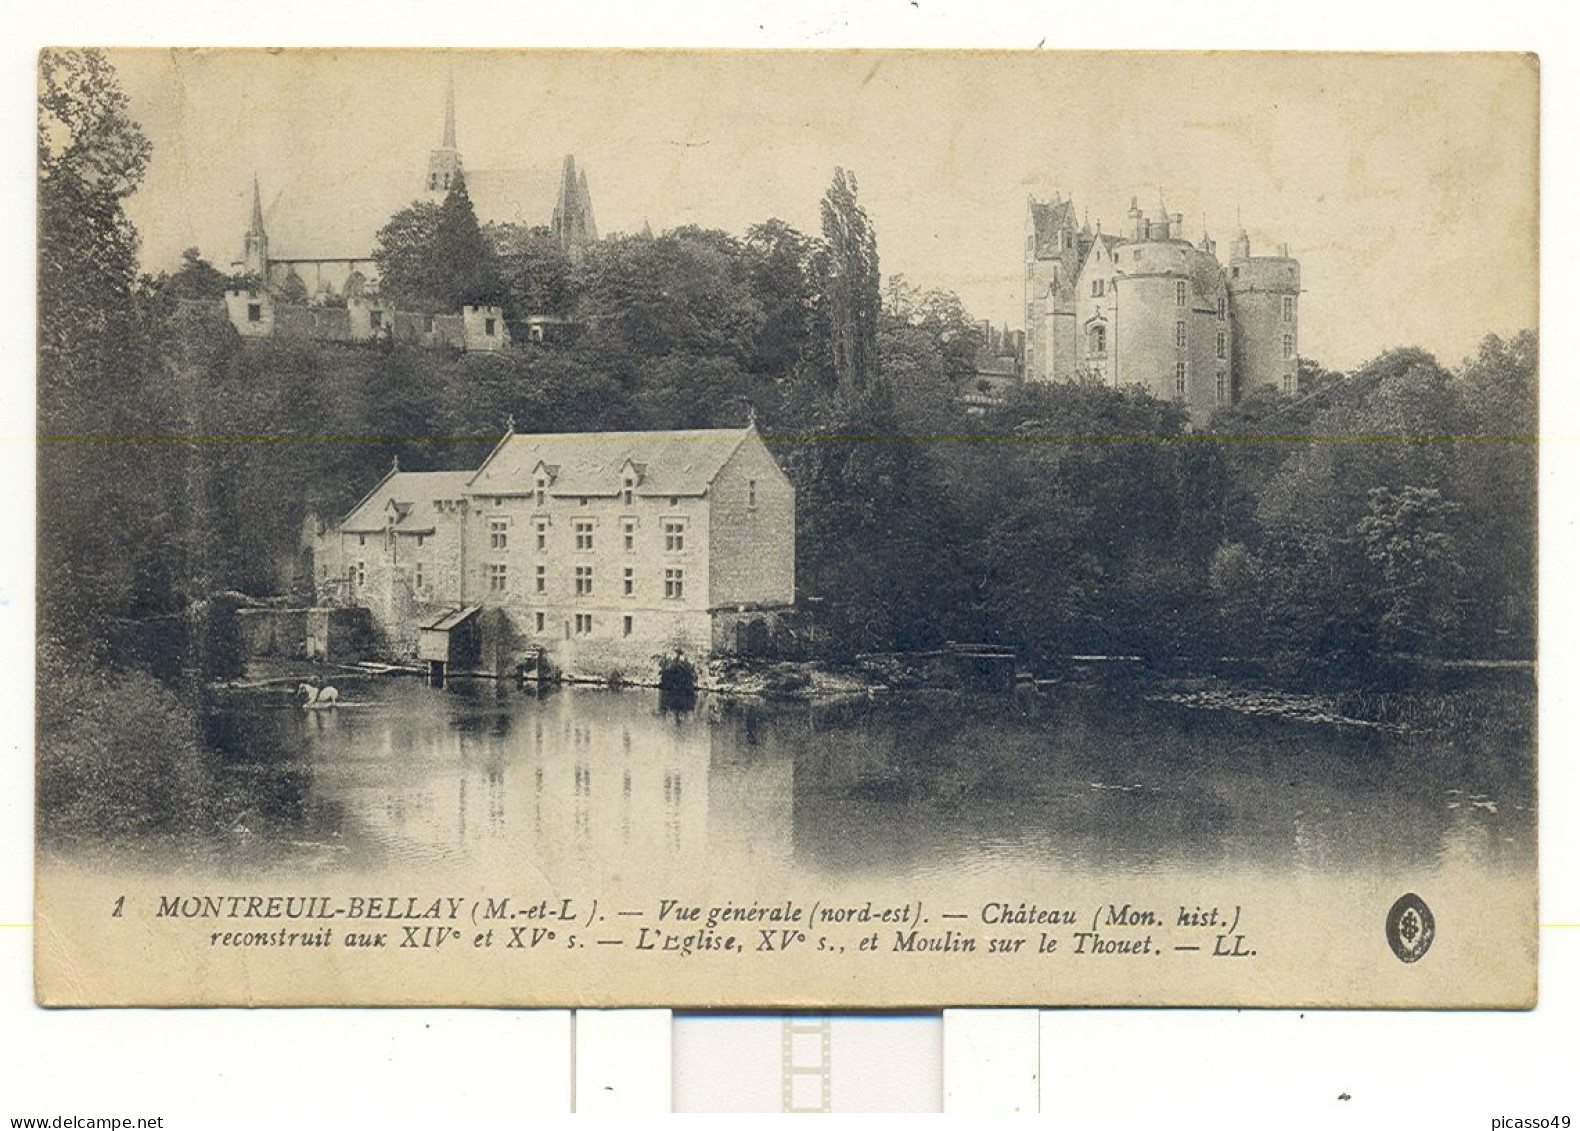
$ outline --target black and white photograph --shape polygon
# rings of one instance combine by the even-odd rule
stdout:
[[[52,46],[38,55],[36,991],[42,1005],[367,1005],[855,1009],[1086,1005],[1529,1009],[1537,1003],[1537,62],[1532,55],[120,49]]]

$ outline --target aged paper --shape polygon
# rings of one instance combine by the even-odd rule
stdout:
[[[40,56],[40,536],[37,991],[45,1005],[415,1004],[879,1007],[1024,1004],[1530,1007],[1537,991],[1534,642],[1537,62],[1524,56],[59,51]]]

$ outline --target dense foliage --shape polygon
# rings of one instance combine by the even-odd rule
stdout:
[[[512,416],[523,431],[740,426],[751,409],[798,491],[797,579],[809,613],[838,652],[929,646],[950,638],[1013,643],[1033,664],[1087,651],[1141,656],[1158,663],[1231,654],[1362,677],[1392,655],[1530,656],[1534,633],[1535,335],[1489,339],[1455,372],[1419,350],[1393,350],[1348,375],[1306,366],[1299,397],[1259,389],[1194,432],[1179,407],[1136,391],[1060,385],[1024,386],[985,415],[966,414],[955,393],[971,377],[979,337],[957,297],[879,281],[876,236],[849,172],[835,172],[816,236],[771,218],[740,236],[696,227],[602,240],[573,266],[544,229],[478,224],[460,183],[442,205],[414,204],[382,230],[379,254],[385,289],[427,309],[499,300],[510,318],[573,317],[580,335],[487,357],[392,347],[239,340],[211,296],[217,281],[195,250],[174,277],[135,281],[136,237],[119,209],[147,163],[147,147],[96,55],[45,57],[50,159],[41,165],[41,432],[41,460],[40,607],[44,633],[121,666],[144,667],[170,652],[153,626],[178,624],[212,592],[280,593],[292,586],[303,518],[338,516],[398,457],[407,469],[475,465]]]

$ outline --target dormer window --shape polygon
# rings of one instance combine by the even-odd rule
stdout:
[[[1104,281],[1100,278],[1091,280],[1091,293],[1093,297],[1101,297],[1104,293]]]
[[[546,493],[547,483],[546,479],[540,477],[536,480],[535,487],[535,504],[541,507],[546,504]]]
[[[635,483],[634,479],[628,477],[624,480],[622,492],[622,501],[625,506],[632,506],[633,500]]]

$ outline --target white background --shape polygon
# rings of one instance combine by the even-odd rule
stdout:
[[[540,5],[266,2],[226,9],[210,3],[34,3],[8,6],[0,39],[0,263],[0,485],[5,491],[0,573],[0,923],[27,924],[31,918],[32,698],[34,54],[41,44],[396,44],[472,46],[836,46],[1528,50],[1542,54],[1543,244],[1541,792],[1542,924],[1580,924],[1575,701],[1577,441],[1574,274],[1580,268],[1576,140],[1580,135],[1580,57],[1568,4],[1291,3],[1070,5],[880,0],[865,4],[722,2]],[[0,927],[0,1127],[15,1115],[165,1114],[167,1127],[527,1126],[568,1103],[570,1062],[562,1019],[493,1011],[41,1011],[32,1004],[30,928]],[[1042,1026],[1043,1108],[1080,1125],[1204,1127],[1251,1119],[1259,1125],[1487,1129],[1493,1116],[1580,1115],[1576,1022],[1580,1020],[1580,926],[1543,928],[1541,1006],[1531,1014],[1339,1014],[1075,1011],[1046,1015]],[[746,1065],[704,1033],[676,1043],[692,1050],[676,1095],[718,1095]],[[864,1039],[838,1074],[883,1076],[885,1058],[937,1055],[937,1047],[898,1021],[895,1041]]]

